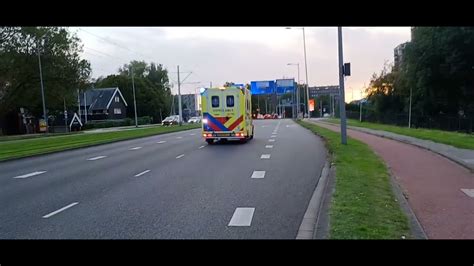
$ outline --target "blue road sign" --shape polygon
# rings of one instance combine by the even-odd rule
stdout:
[[[251,91],[253,95],[266,94],[271,94],[275,92],[275,82],[273,81],[251,81]]]
[[[276,90],[277,94],[282,94],[294,92],[296,88],[294,79],[280,79],[276,80]]]

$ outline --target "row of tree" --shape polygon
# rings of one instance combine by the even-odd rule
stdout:
[[[474,117],[474,27],[412,27],[412,40],[405,46],[400,64],[394,67],[386,63],[381,73],[372,75],[369,87],[366,91],[374,112],[379,116],[396,113],[408,113],[410,90],[412,90],[412,114],[432,118],[441,116]]]
[[[25,107],[34,115],[38,117],[42,116],[42,100],[40,86],[39,60],[41,60],[42,75],[45,88],[44,92],[48,109],[52,112],[63,109],[64,101],[71,103],[77,99],[77,89],[83,89],[87,88],[91,71],[90,63],[79,56],[82,50],[78,37],[70,33],[66,28],[56,27],[0,27],[0,117],[9,112],[18,112],[20,107]]]
[[[160,64],[153,63],[149,64],[143,61],[133,61],[120,67],[117,73],[105,77],[101,77],[94,81],[91,78],[91,63],[81,58],[82,46],[79,38],[65,27],[0,27],[0,120],[8,114],[16,114],[22,106],[34,117],[41,118],[43,114],[40,80],[39,62],[41,61],[42,75],[46,105],[49,115],[60,114],[64,109],[65,101],[69,110],[77,110],[77,91],[84,91],[92,88],[119,87],[128,105],[127,116],[134,117],[131,69],[133,70],[136,92],[137,110],[138,116],[152,116],[156,121],[170,113],[172,99],[167,70]]]

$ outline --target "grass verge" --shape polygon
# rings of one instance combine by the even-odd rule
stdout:
[[[416,128],[401,127],[397,126],[374,123],[368,122],[362,122],[352,119],[348,119],[348,125],[367,128],[377,130],[382,130],[392,132],[397,134],[404,135],[426,140],[430,140],[435,142],[449,145],[460,148],[469,149],[474,149],[474,135],[456,132],[445,131],[432,129]],[[339,124],[339,119],[326,119],[326,121],[332,123]]]
[[[327,147],[332,157],[332,162],[336,167],[335,191],[332,197],[331,208],[329,212],[330,218],[330,227],[329,238],[334,239],[399,239],[403,236],[410,238],[410,230],[407,217],[396,200],[391,187],[388,171],[384,163],[365,143],[349,138],[348,145],[341,145],[340,140],[340,134],[307,122],[298,121],[299,124],[325,139]]]
[[[0,161],[11,159],[21,158],[36,155],[44,154],[66,150],[91,146],[119,141],[124,140],[144,137],[166,133],[174,132],[196,128],[200,128],[200,125],[182,125],[184,126],[161,127],[161,126],[129,130],[100,133],[71,134],[59,136],[54,136],[39,138],[3,141],[0,142]]]

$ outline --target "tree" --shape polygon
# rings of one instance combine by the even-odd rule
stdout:
[[[77,89],[84,88],[87,84],[91,71],[89,62],[80,58],[82,47],[78,38],[75,34],[71,34],[66,28],[58,27],[1,27],[0,32],[0,116],[11,111],[17,112],[19,107],[25,107],[37,117],[42,117],[42,105],[38,64],[38,52],[40,53],[41,59],[46,106],[50,113],[63,109],[63,99],[72,106],[77,100]]]
[[[143,61],[132,61],[128,64],[125,64],[119,71],[118,75],[110,75],[105,78],[99,78],[95,85],[96,88],[115,87],[119,87],[124,97],[128,104],[127,111],[127,116],[133,118],[134,114],[132,81],[129,69],[133,65],[134,73],[134,77],[136,93],[137,111],[137,116],[152,116],[155,122],[159,121],[160,115],[160,109],[163,116],[168,116],[170,111],[171,103],[171,90],[168,83],[168,74],[167,70],[163,68],[161,64],[152,63],[149,65]]]

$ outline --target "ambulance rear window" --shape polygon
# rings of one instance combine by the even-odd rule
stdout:
[[[227,107],[234,107],[234,96],[230,95],[231,96],[226,96],[226,103]]]
[[[211,97],[212,107],[214,108],[219,107],[219,96],[213,96]]]

